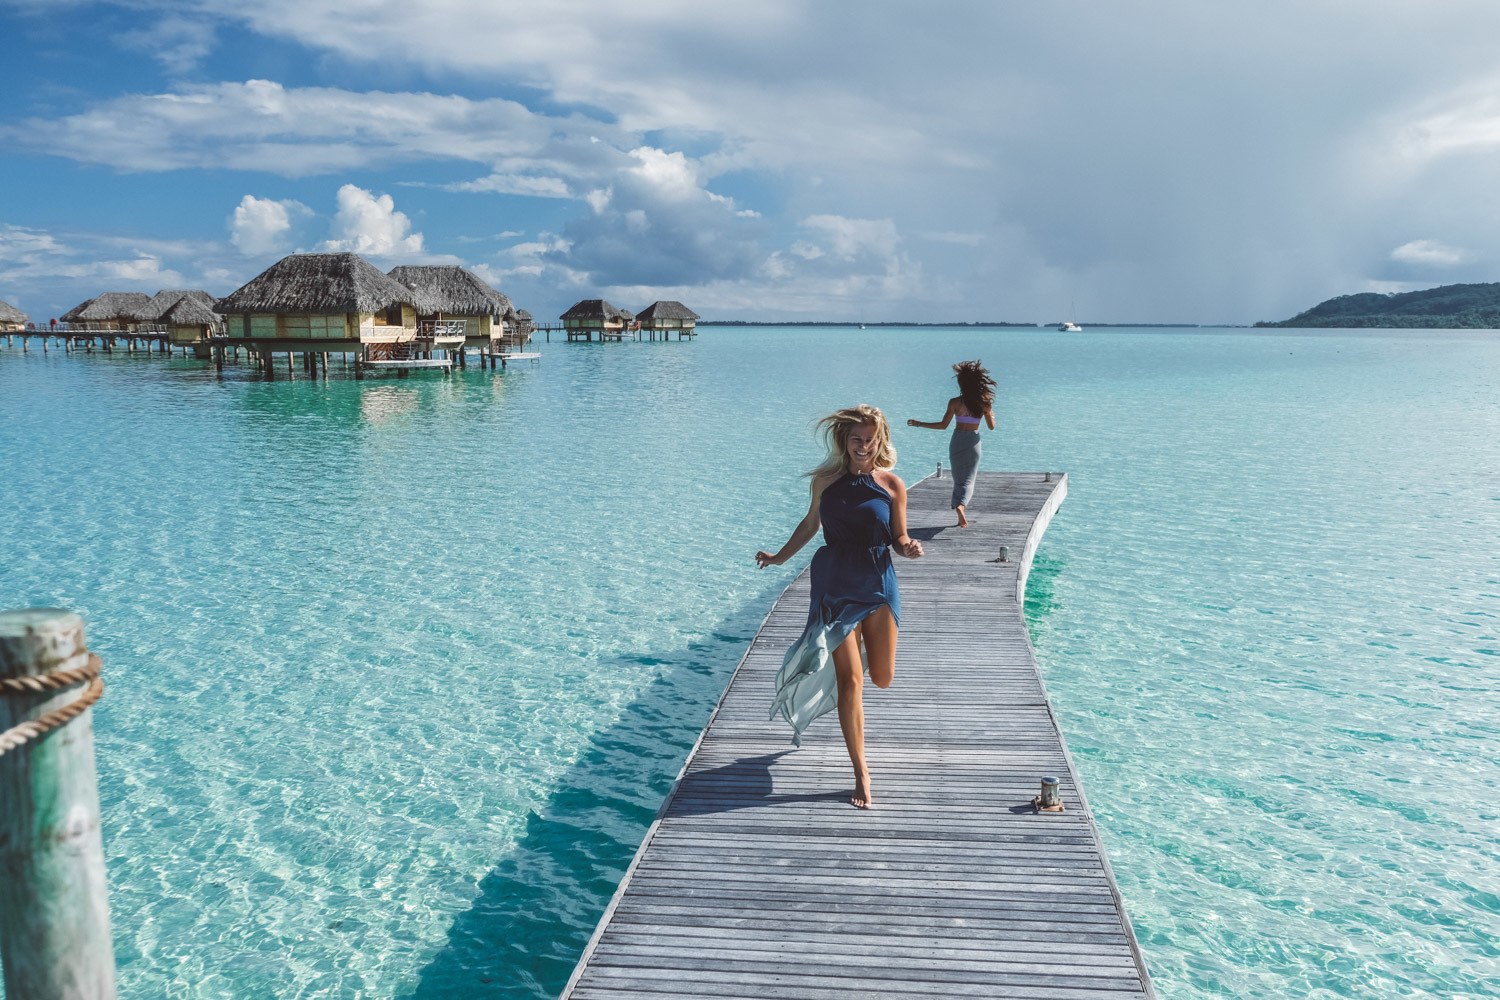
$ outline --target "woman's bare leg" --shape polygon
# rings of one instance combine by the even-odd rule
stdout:
[[[833,652],[837,686],[837,707],[840,725],[855,774],[855,790],[849,801],[858,808],[869,808],[871,800],[869,789],[869,773],[864,754],[864,722],[862,702],[863,668],[859,653],[858,632],[853,632]]]
[[[879,688],[889,688],[894,679],[897,638],[897,624],[889,608],[881,607],[865,618],[859,627],[869,661],[868,670],[871,681]]]
[[[864,752],[864,721],[862,699],[864,667],[860,655],[859,641],[862,637],[869,660],[869,672],[872,682],[881,689],[891,686],[894,678],[897,632],[895,619],[888,608],[880,608],[867,617],[833,653],[838,687],[838,705],[840,724],[855,773],[855,790],[849,801],[858,808],[871,808],[873,798],[869,772]]]
[[[957,515],[959,527],[964,528],[968,527],[968,520],[965,512],[964,505],[960,504],[955,506],[955,510]]]

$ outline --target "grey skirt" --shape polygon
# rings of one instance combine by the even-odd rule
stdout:
[[[950,441],[949,455],[953,478],[952,507],[968,506],[971,501],[981,455],[981,434],[976,430],[972,431],[955,428]]]

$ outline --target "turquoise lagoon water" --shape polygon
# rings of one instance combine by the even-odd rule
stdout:
[[[273,381],[184,359],[0,351],[0,603],[65,606],[85,614],[110,687],[95,715],[120,992],[131,997],[551,997],[560,989],[659,803],[772,598],[800,566],[756,572],[753,550],[782,542],[802,510],[813,420],[833,406],[868,399],[893,415],[902,475],[915,481],[945,458],[945,436],[900,425],[940,415],[953,360],[980,356],[1000,376],[999,433],[986,439],[987,468],[1068,470],[1072,489],[1041,550],[1026,607],[1036,650],[1162,997],[1471,997],[1500,995],[1500,765],[1500,336],[1446,332],[707,329],[695,344],[550,345],[536,367],[383,380]]]

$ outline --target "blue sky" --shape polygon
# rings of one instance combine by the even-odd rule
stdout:
[[[350,248],[384,269],[403,263],[463,263],[545,320],[586,296],[638,310],[658,298],[679,298],[708,318],[795,320],[1242,322],[1282,318],[1335,294],[1500,279],[1500,6],[1490,1],[1268,0],[1253,5],[1147,0],[1138,4],[800,0],[504,3],[491,0],[301,0],[75,3],[68,0],[0,0],[0,36],[8,40],[0,128],[0,298],[44,320],[99,292],[198,286],[225,295],[288,252]]]

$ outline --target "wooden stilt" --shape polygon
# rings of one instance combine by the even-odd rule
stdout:
[[[15,998],[81,998],[107,1000],[116,996],[90,707],[70,720],[0,754],[0,918],[0,953],[7,996]],[[93,661],[84,641],[82,618],[58,608],[0,612],[0,679],[11,680],[87,668]],[[94,681],[36,691],[0,689],[0,732],[66,708],[90,693],[97,698]]]

